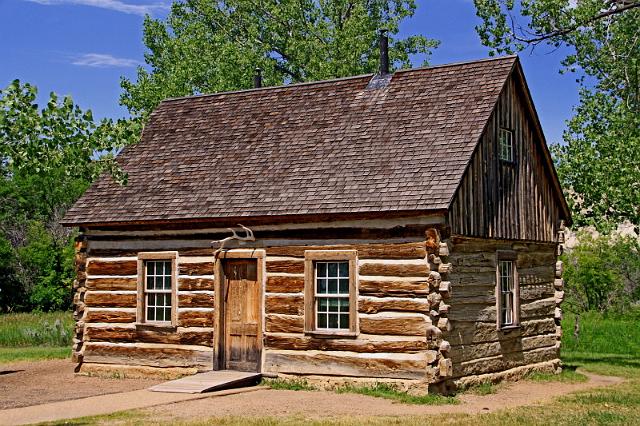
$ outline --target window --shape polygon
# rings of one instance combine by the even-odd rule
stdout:
[[[519,322],[519,290],[518,286],[516,265],[514,253],[498,253],[497,276],[497,287],[496,292],[497,296],[498,328],[505,328],[517,326]]]
[[[320,330],[343,329],[349,330],[349,306],[350,302],[349,297],[349,263],[345,261],[337,262],[316,261],[315,264],[315,296],[316,318],[316,329]]]
[[[342,251],[330,251],[310,250],[305,252],[305,331],[312,334],[325,335],[355,335],[357,331],[357,318],[356,257],[356,251],[348,250]]]
[[[500,160],[509,162],[513,162],[514,160],[513,131],[505,129],[500,129],[499,134],[499,156]]]
[[[176,284],[177,272],[176,268],[177,252],[160,252],[158,253],[138,253],[138,299],[137,322],[154,325],[170,326],[176,324]]]
[[[172,262],[161,260],[146,260],[145,265],[145,322],[163,322],[171,320],[172,300]]]

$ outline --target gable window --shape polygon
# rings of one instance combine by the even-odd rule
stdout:
[[[499,253],[497,267],[497,285],[496,292],[497,298],[498,328],[507,328],[519,325],[519,291],[515,258],[515,254],[511,253]]]
[[[506,129],[500,129],[499,134],[499,159],[503,161],[512,162],[514,161],[513,131]]]
[[[312,334],[337,335],[354,335],[357,331],[357,319],[356,252],[351,250],[339,251],[310,250],[305,252],[305,331]]]
[[[177,275],[176,266],[177,252],[160,252],[158,253],[139,253],[138,258],[138,310],[137,317],[138,323],[164,325],[176,325],[176,281]]]

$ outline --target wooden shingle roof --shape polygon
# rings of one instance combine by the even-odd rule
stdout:
[[[367,90],[371,75],[320,82],[166,100],[152,113],[139,144],[126,149],[119,157],[119,162],[129,177],[128,184],[121,187],[106,175],[93,184],[68,212],[63,222],[68,225],[240,217],[440,210],[447,209],[503,86],[518,58],[512,56],[466,63],[397,71],[386,87]]]

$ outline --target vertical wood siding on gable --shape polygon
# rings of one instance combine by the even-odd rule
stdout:
[[[552,187],[552,171],[546,167],[541,146],[535,131],[535,124],[525,105],[521,85],[513,75],[508,81],[498,101],[474,155],[451,205],[448,218],[453,234],[477,237],[539,241],[555,241],[561,210]],[[501,128],[513,131],[514,151],[514,163],[508,163],[500,160],[498,154],[498,137]]]

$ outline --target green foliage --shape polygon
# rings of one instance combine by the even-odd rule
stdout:
[[[568,366],[564,366],[562,372],[558,374],[548,373],[542,373],[538,372],[532,373],[527,376],[527,379],[532,381],[539,382],[551,382],[574,383],[586,382],[588,379],[588,377],[576,371],[575,367]]]
[[[51,312],[49,313],[37,312],[32,313],[0,314],[0,347],[15,347],[48,346],[54,347],[71,346],[72,336],[72,331],[74,324],[71,312]]]
[[[16,80],[0,92],[0,285],[0,311],[19,311],[32,309],[51,310],[68,309],[71,304],[71,283],[73,279],[73,232],[59,224],[64,213],[98,175],[109,171],[116,181],[123,182],[127,179],[115,162],[114,155],[118,149],[135,141],[139,130],[138,121],[110,120],[94,121],[90,110],[83,111],[68,97],[61,99],[52,92],[45,108],[36,105],[37,89],[29,84],[23,84]]]
[[[69,358],[71,355],[71,346],[57,347],[26,347],[14,348],[0,347],[0,363],[5,363],[23,361],[34,361],[54,359],[60,359]]]
[[[369,396],[389,399],[407,404],[422,405],[435,405],[458,404],[459,400],[454,397],[444,396],[437,394],[414,395],[401,391],[394,385],[385,383],[376,383],[372,385],[358,385],[346,384],[335,389],[336,393],[354,393]]]
[[[302,379],[262,379],[261,384],[268,386],[272,389],[281,390],[306,391],[313,391],[317,390],[314,386],[310,385],[306,380]]]
[[[638,325],[640,318],[640,308],[623,316],[615,315],[606,315],[596,312],[588,312],[580,315],[579,324],[580,331],[577,340],[574,334],[576,315],[571,313],[565,314],[562,323],[563,332],[562,343],[563,355],[566,351],[586,353],[604,353],[637,356],[640,352],[640,329]]]
[[[410,56],[416,54],[428,54],[438,43],[419,35],[402,38],[397,35],[401,22],[415,13],[415,0],[380,0],[366,1],[324,0],[316,1],[270,0],[259,2],[247,0],[188,0],[183,2],[175,2],[168,17],[163,20],[145,19],[143,41],[148,50],[145,59],[151,70],[139,67],[136,83],[123,77],[122,84],[124,91],[121,101],[134,116],[144,116],[151,112],[163,98],[251,88],[254,68],[262,68],[265,85],[280,85],[284,83],[310,81],[355,75],[376,71],[378,67],[377,30],[384,27],[394,36],[390,42],[390,58],[397,67],[410,66]]]
[[[566,297],[566,306],[573,312],[593,311],[606,312],[621,312],[626,310],[631,306],[640,302],[640,242],[633,237],[603,236],[594,237],[585,233],[579,236],[580,243],[572,249],[567,251],[562,257],[565,269],[564,273]]]
[[[606,230],[626,220],[636,225],[640,224],[640,71],[640,1],[574,0],[474,0],[478,16],[483,20],[477,29],[483,43],[493,49],[492,53],[513,52],[545,44],[553,48],[564,46],[570,52],[563,61],[563,72],[574,72],[581,86],[580,101],[564,135],[565,145],[553,147],[559,176],[571,204],[575,224],[579,226],[590,225]]]

